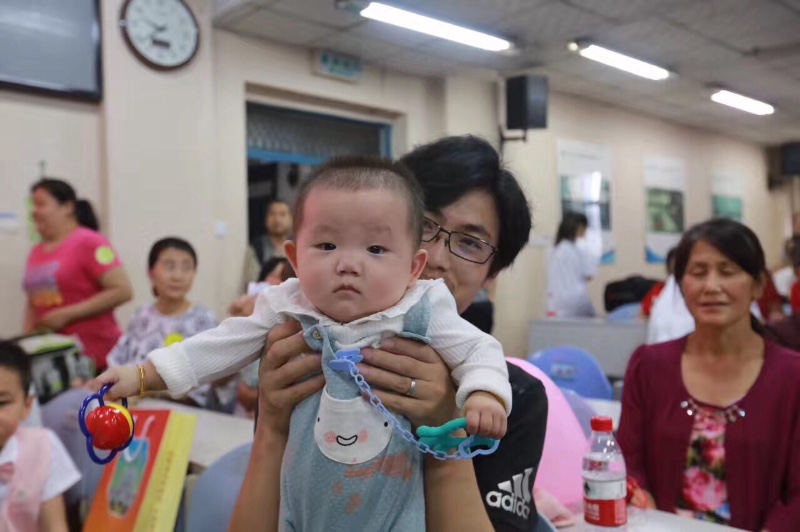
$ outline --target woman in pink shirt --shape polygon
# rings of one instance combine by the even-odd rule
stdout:
[[[85,354],[93,359],[99,371],[106,367],[106,356],[122,334],[113,314],[115,308],[131,299],[132,291],[129,279],[117,255],[107,240],[98,231],[98,224],[91,206],[86,200],[78,200],[74,189],[67,183],[59,179],[44,178],[32,185],[33,219],[42,241],[31,250],[27,261],[23,285],[29,298],[25,320],[25,332],[29,333],[39,330],[46,330],[77,337],[83,346]]]
[[[800,526],[800,355],[763,338],[760,325],[750,313],[751,304],[761,296],[766,279],[765,257],[757,237],[749,228],[735,221],[719,219],[696,225],[684,235],[676,251],[675,276],[697,328],[685,338],[639,348],[630,360],[625,381],[618,437],[630,474],[643,489],[634,494],[634,503],[748,530],[776,532],[797,532]]]

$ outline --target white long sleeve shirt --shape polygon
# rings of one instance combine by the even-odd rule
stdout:
[[[578,243],[563,239],[552,251],[548,273],[547,308],[548,316],[561,318],[590,317],[595,316],[595,310],[589,296],[588,289],[588,280],[596,274],[596,261]]]
[[[492,393],[503,401],[507,414],[511,409],[511,390],[501,345],[496,339],[482,332],[459,316],[454,299],[442,281],[418,281],[394,307],[346,324],[339,323],[318,311],[302,292],[298,279],[291,279],[278,286],[270,287],[259,295],[253,316],[226,319],[219,326],[167,347],[154,350],[149,357],[172,395],[178,397],[186,394],[191,388],[235,373],[258,358],[271,328],[300,316],[310,317],[327,328],[335,349],[377,347],[381,341],[402,331],[405,314],[427,294],[430,304],[430,317],[428,333],[432,346],[447,364],[458,387],[455,400],[460,409],[469,395],[477,390]]]

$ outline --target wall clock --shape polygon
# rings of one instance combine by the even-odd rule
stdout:
[[[137,58],[148,66],[157,70],[173,70],[183,67],[193,59],[199,49],[200,37],[198,24],[190,8],[182,0],[126,0],[122,8],[119,24],[126,43]]]

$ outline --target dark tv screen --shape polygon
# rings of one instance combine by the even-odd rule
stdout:
[[[0,0],[0,85],[11,88],[49,93],[93,101],[100,101],[102,97],[101,46],[101,28],[99,0]]]

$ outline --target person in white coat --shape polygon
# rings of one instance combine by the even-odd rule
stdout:
[[[547,299],[547,317],[564,318],[595,317],[595,310],[588,293],[588,282],[596,275],[597,261],[587,249],[585,236],[588,225],[588,218],[583,213],[565,212],[558,230],[554,249],[550,258]]]

